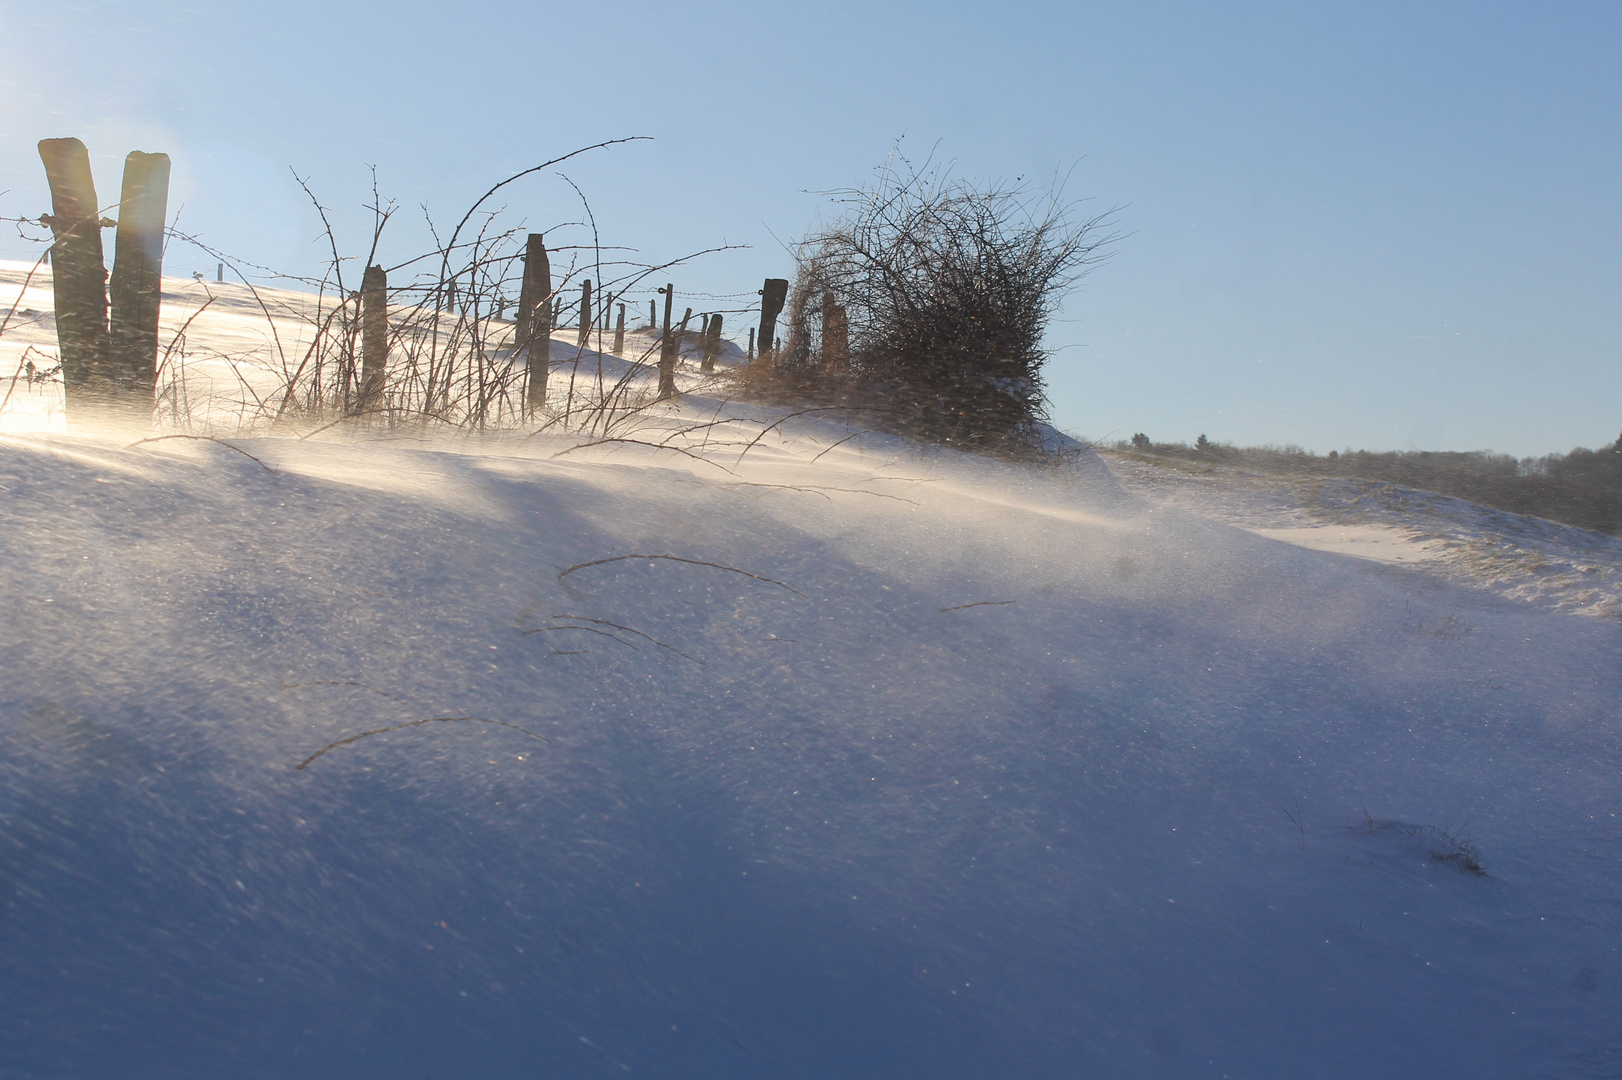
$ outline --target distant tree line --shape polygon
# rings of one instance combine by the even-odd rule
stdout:
[[[1210,442],[1202,435],[1194,448],[1182,443],[1155,443],[1139,432],[1117,449],[1158,456],[1236,466],[1267,472],[1328,477],[1349,477],[1386,482],[1452,496],[1517,513],[1531,515],[1622,537],[1622,436],[1613,444],[1597,449],[1577,448],[1567,453],[1524,458],[1484,451],[1454,452],[1411,451],[1373,452],[1362,450],[1318,456],[1296,447],[1238,447]]]

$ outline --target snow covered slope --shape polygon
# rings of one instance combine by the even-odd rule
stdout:
[[[1622,539],[1547,520],[1482,506],[1462,499],[1377,481],[1270,475],[1230,467],[1196,467],[1130,454],[1110,454],[1111,467],[1129,488],[1155,501],[1233,524],[1261,535],[1315,549],[1391,563],[1428,564],[1432,571],[1546,608],[1605,618],[1622,616]]]
[[[891,438],[692,395],[625,442],[592,446],[564,435],[404,442],[378,436],[121,442],[46,432],[0,436],[0,1077],[41,1077],[1605,1077],[1622,1073],[1622,938],[1618,624],[1515,599],[1430,570],[1284,544],[1130,492],[1091,454],[1047,472],[910,447]]]

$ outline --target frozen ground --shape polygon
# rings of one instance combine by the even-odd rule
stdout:
[[[1585,535],[1399,493],[1293,493],[1235,477],[1164,478],[1083,452],[1062,469],[1035,470],[916,448],[828,421],[721,403],[696,385],[679,408],[646,417],[639,442],[587,447],[566,435],[402,442],[356,435],[146,443],[43,431],[0,436],[0,1077],[245,1077],[1619,1077],[1622,1068],[1622,930],[1618,619],[1516,555],[1494,570],[1500,536],[1564,574],[1614,581],[1615,551]]]

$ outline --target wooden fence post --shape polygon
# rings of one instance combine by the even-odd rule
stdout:
[[[748,331],[748,344],[746,352],[746,361],[753,361],[755,357],[755,337],[756,331],[754,327],[750,327]]]
[[[594,321],[592,314],[592,284],[590,279],[585,279],[582,284],[577,341],[577,348],[583,348],[587,346]]]
[[[650,298],[649,305],[650,303],[649,327],[650,331],[657,329],[658,323],[656,313],[656,302]]]
[[[612,353],[618,355],[623,353],[624,344],[626,313],[626,304],[619,304]]]
[[[362,356],[360,392],[355,402],[353,412],[360,417],[383,407],[388,347],[387,287],[386,271],[379,265],[366,267],[363,277],[360,296],[360,313]]]
[[[661,400],[673,397],[676,392],[674,377],[677,349],[671,334],[671,322],[673,299],[673,285],[668,283],[660,292],[665,296],[663,329],[659,365],[659,381],[658,396]]]
[[[123,177],[114,262],[110,281],[109,374],[136,419],[150,419],[157,373],[162,259],[170,169],[169,155],[134,152],[127,155]]]
[[[54,305],[67,410],[71,418],[76,409],[101,403],[110,396],[106,376],[108,342],[106,279],[97,200],[87,150],[77,138],[43,139],[38,144],[52,197],[52,212],[47,221],[53,232],[52,258]]]
[[[714,372],[715,362],[720,349],[720,342],[723,323],[723,316],[717,312],[709,318],[704,337],[705,342],[701,370],[706,373]]]
[[[848,356],[848,327],[843,306],[837,304],[835,294],[831,291],[824,291],[821,304],[821,362],[826,369],[843,365]]]
[[[757,342],[760,357],[764,360],[775,359],[775,351],[770,347],[775,339],[776,321],[786,302],[788,283],[787,279],[765,279],[764,287],[760,292],[762,299],[760,327]]]
[[[549,261],[542,234],[528,234],[527,239],[516,332],[516,346],[525,357],[527,378],[526,407],[531,414],[545,407],[554,309]]]
[[[682,319],[675,333],[673,351],[676,363],[679,366],[681,350],[692,314],[692,307],[687,307]]]

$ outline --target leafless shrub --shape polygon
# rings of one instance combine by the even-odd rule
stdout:
[[[1036,424],[1045,418],[1042,335],[1047,321],[1066,293],[1102,257],[1115,236],[1106,232],[1109,214],[1082,218],[1057,186],[1041,192],[1021,182],[982,184],[955,178],[945,166],[914,167],[897,151],[866,187],[834,192],[846,208],[843,216],[808,236],[797,247],[798,268],[789,306],[787,340],[768,371],[751,372],[750,380],[764,392],[882,403],[888,409],[890,426],[931,440],[978,450],[1027,453],[1037,445]]]

